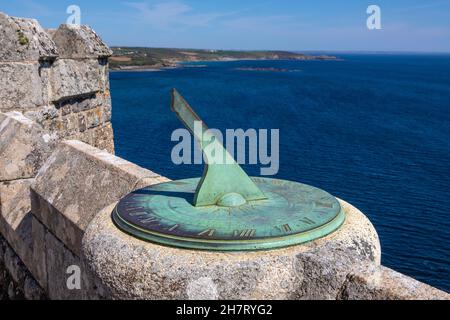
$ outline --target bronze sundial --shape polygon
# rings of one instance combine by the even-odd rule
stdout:
[[[141,239],[169,246],[196,249],[227,251],[260,250],[284,247],[307,242],[324,236],[338,229],[345,220],[345,215],[337,199],[328,193],[315,187],[291,181],[258,177],[249,177],[234,160],[217,139],[212,138],[204,122],[199,133],[194,130],[194,122],[201,120],[177,91],[173,89],[172,98],[172,109],[199,142],[207,163],[202,177],[168,182],[150,186],[133,192],[118,202],[112,214],[113,220],[120,229]],[[207,160],[214,158],[210,150],[223,150],[225,161],[219,165]],[[216,144],[211,148],[205,148],[211,143]]]

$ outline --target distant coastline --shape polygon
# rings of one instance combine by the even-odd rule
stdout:
[[[215,50],[179,49],[155,48],[113,47],[113,55],[110,59],[110,69],[116,71],[158,71],[164,69],[171,69],[181,67],[183,63],[190,62],[254,60],[299,60],[303,61],[320,60],[338,60],[335,56],[323,55],[310,55],[299,53],[284,51],[249,51]]]

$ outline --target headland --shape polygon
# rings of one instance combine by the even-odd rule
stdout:
[[[308,55],[300,53],[285,51],[245,51],[223,50],[191,49],[161,48],[127,47],[112,47],[113,55],[110,59],[110,66],[111,70],[133,71],[156,70],[167,68],[177,68],[184,62],[219,61],[254,60],[298,60],[302,61],[321,60],[337,60],[335,56],[321,55]]]

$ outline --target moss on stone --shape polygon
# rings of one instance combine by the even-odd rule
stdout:
[[[20,45],[28,45],[29,41],[29,40],[22,31],[18,30],[17,33],[18,33],[18,37]]]

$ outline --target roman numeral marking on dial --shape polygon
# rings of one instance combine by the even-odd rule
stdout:
[[[173,226],[169,229],[167,230],[169,231],[173,231],[179,227],[179,225],[177,224]]]
[[[137,216],[144,216],[148,215],[148,213],[144,211],[137,211],[129,213],[129,215],[134,217]]]
[[[233,234],[235,238],[236,237],[245,238],[250,238],[254,236],[256,232],[256,229],[246,229],[242,230],[235,230]]]
[[[141,223],[148,224],[159,221],[160,220],[154,217],[150,217],[152,218],[148,218],[140,220]]]
[[[127,207],[126,206],[125,211],[130,212],[137,211],[141,211],[145,209],[142,207]]]
[[[215,229],[208,229],[198,234],[198,236],[205,236],[212,237],[214,235],[215,231]]]
[[[285,224],[280,227],[283,232],[287,233],[291,231],[292,231],[292,230],[289,224]]]
[[[302,219],[301,217],[300,222],[302,222],[309,225],[314,225],[315,223],[316,222],[311,219],[306,217],[303,218]]]
[[[134,198],[147,197],[147,196],[146,194],[142,194],[134,193],[129,197]]]
[[[129,209],[127,208],[136,208],[134,207],[142,208],[142,206],[138,205],[139,204],[135,202],[137,201],[128,200],[126,200],[122,203],[128,207],[125,208]]]
[[[316,201],[315,203],[317,207],[324,208],[333,208],[333,205],[330,203],[326,202]]]

